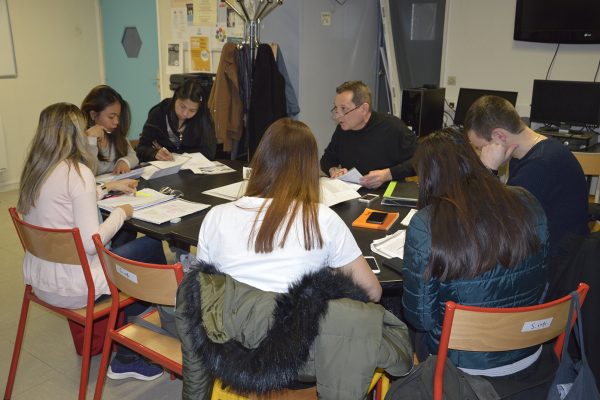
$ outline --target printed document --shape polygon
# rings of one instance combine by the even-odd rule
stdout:
[[[364,176],[355,168],[353,168],[343,175],[337,178],[338,179],[342,181],[355,184],[359,184],[360,186],[360,179]]]
[[[356,191],[361,187],[359,184],[346,183],[338,179],[333,179],[325,177],[320,178],[321,202],[329,207],[336,204],[349,200],[359,198],[360,194]]]
[[[111,173],[99,175],[95,177],[97,183],[104,183],[114,181],[130,178],[128,179],[136,179],[142,176],[144,172],[144,168],[136,168],[138,169],[133,169],[128,172],[121,174],[113,174]]]
[[[166,195],[152,189],[146,188],[136,192],[135,196],[133,195],[123,195],[108,197],[99,201],[98,202],[98,206],[102,209],[109,211],[111,211],[116,207],[121,205],[130,204],[135,210],[139,210],[148,207],[171,200],[175,197],[171,195]]]
[[[396,232],[381,239],[374,240],[371,244],[370,247],[372,251],[386,258],[392,258],[396,257],[402,259],[403,259],[405,239],[406,230],[398,230]]]
[[[247,181],[241,181],[236,183],[212,189],[201,192],[204,194],[210,195],[216,197],[222,198],[227,200],[234,201],[242,197],[245,193]]]
[[[135,210],[132,218],[156,224],[162,224],[169,221],[174,218],[181,217],[198,212],[210,207],[210,205],[186,201],[181,199],[176,199],[139,210]]]

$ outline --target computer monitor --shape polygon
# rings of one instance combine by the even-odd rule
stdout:
[[[492,95],[504,98],[510,102],[515,107],[518,93],[519,92],[503,91],[482,89],[460,88],[456,108],[454,119],[454,125],[462,126],[467,112],[471,105],[479,98],[488,95]]]
[[[534,80],[532,96],[530,122],[538,122],[546,124],[580,126],[598,126],[600,122],[600,82],[563,81],[547,80]]]

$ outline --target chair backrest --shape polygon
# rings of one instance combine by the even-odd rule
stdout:
[[[451,301],[447,301],[439,346],[434,381],[434,400],[442,400],[442,393],[443,371],[445,366],[448,349],[488,352],[513,350],[525,348],[544,343],[552,339],[557,338],[554,349],[556,354],[560,358],[572,297],[568,295],[547,303],[527,307],[507,308],[487,308],[461,305]],[[580,283],[577,289],[581,305],[584,300],[589,289],[588,284]]]
[[[176,291],[183,277],[183,270],[180,263],[165,265],[144,263],[126,259],[115,254],[104,246],[99,235],[94,233],[93,239],[113,297],[118,289],[132,297],[155,304],[170,305],[175,305]]]
[[[9,212],[24,250],[38,258],[50,262],[75,265],[73,267],[83,267],[84,274],[88,287],[93,287],[93,280],[90,273],[88,261],[78,228],[59,229],[53,228],[46,228],[30,224],[22,220],[15,208],[11,207]]]
[[[595,198],[595,203],[600,203],[600,153],[577,152],[573,152],[573,154],[576,158],[582,167],[584,174],[588,176],[594,176],[599,178],[599,179],[596,185]]]

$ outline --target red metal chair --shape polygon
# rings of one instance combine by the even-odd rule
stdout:
[[[11,364],[4,396],[4,400],[11,397],[20,354],[30,302],[34,302],[64,316],[68,319],[84,326],[84,339],[82,359],[82,366],[79,389],[79,399],[85,399],[88,382],[93,325],[95,321],[108,315],[111,308],[112,299],[95,304],[95,289],[87,258],[78,228],[64,229],[53,229],[41,227],[26,223],[20,217],[15,208],[11,207],[9,211],[24,250],[41,259],[52,262],[67,264],[72,264],[74,268],[81,268],[88,288],[87,307],[79,309],[69,309],[53,306],[39,299],[30,285],[25,285],[24,295]],[[114,308],[119,309],[134,302],[136,300],[122,294],[115,303]]]
[[[134,298],[151,303],[174,306],[175,302],[177,289],[184,275],[181,263],[167,265],[149,264],[126,259],[111,252],[102,244],[99,234],[94,234],[93,238],[100,260],[106,276],[113,299],[117,298],[120,292],[126,293]],[[182,364],[181,345],[179,340],[172,337],[155,332],[140,325],[130,323],[115,329],[119,309],[114,301],[110,311],[107,333],[105,340],[94,399],[101,399],[112,347],[113,341],[129,348],[178,375],[182,376]],[[155,310],[141,317],[147,322],[160,327],[160,320],[158,314]]]
[[[442,400],[443,390],[443,377],[448,349],[485,352],[515,350],[541,344],[557,337],[554,347],[555,354],[560,360],[572,297],[568,295],[547,303],[528,307],[506,308],[486,308],[461,305],[449,300],[446,305],[434,376],[434,400]],[[589,287],[586,283],[580,283],[576,291],[579,295],[580,305],[584,303]],[[532,329],[524,329],[528,325]]]

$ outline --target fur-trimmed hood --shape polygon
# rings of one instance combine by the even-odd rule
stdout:
[[[299,371],[308,360],[311,347],[319,332],[320,321],[327,313],[329,300],[345,298],[353,299],[365,303],[369,301],[365,292],[354,284],[351,278],[344,274],[328,268],[307,275],[297,282],[291,285],[288,293],[273,294],[275,303],[271,315],[264,315],[264,318],[272,318],[269,327],[256,347],[248,349],[233,339],[218,344],[209,339],[203,323],[201,274],[218,274],[213,266],[202,264],[196,269],[188,273],[178,289],[178,302],[183,304],[177,307],[178,318],[185,323],[177,325],[185,327],[185,331],[179,331],[180,336],[185,335],[192,344],[191,349],[202,361],[207,372],[213,377],[217,377],[226,385],[234,387],[237,391],[263,393],[288,387],[297,377]],[[237,312],[228,309],[223,312]],[[251,288],[257,292],[264,293],[257,289]],[[225,275],[224,279],[233,279]]]

